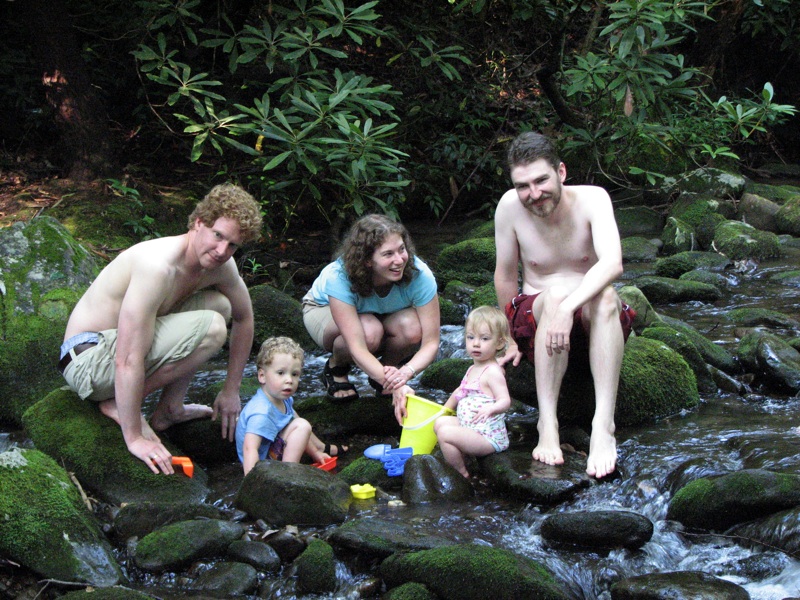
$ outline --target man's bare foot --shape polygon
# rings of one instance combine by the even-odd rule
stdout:
[[[543,426],[540,422],[539,431],[539,438],[538,443],[532,452],[532,458],[548,465],[564,464],[563,452],[560,446],[560,440],[557,427],[553,428],[547,426]]]
[[[192,420],[204,418],[211,418],[213,410],[208,406],[200,404],[183,404],[176,410],[163,409],[160,405],[156,410],[150,420],[150,424],[153,430],[158,432],[163,431],[175,424],[186,422]]]
[[[593,477],[600,478],[604,477],[614,471],[616,467],[617,456],[616,441],[614,436],[604,431],[597,431],[593,430],[591,437],[589,455],[587,459],[587,474]]]

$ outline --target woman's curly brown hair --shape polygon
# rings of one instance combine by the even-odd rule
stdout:
[[[407,230],[403,225],[392,220],[385,216],[377,214],[371,214],[363,217],[354,223],[343,242],[338,253],[344,264],[345,270],[350,280],[353,291],[360,296],[366,297],[374,293],[373,280],[373,270],[368,264],[371,260],[374,253],[386,240],[391,235],[396,234],[401,237],[408,253],[408,262],[404,270],[400,284],[409,284],[418,270],[414,263],[415,257],[415,250]]]
[[[204,198],[196,207],[188,219],[188,229],[192,229],[198,217],[205,226],[210,227],[220,218],[227,218],[236,221],[239,225],[243,243],[254,241],[261,235],[262,219],[260,208],[254,197],[237,185],[227,183],[213,187]]]

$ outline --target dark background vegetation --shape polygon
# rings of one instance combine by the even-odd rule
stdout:
[[[763,174],[766,164],[798,162],[798,120],[790,108],[800,104],[800,3],[783,0],[656,1],[548,0],[344,0],[63,0],[0,0],[0,210],[9,213],[24,186],[59,180],[60,187],[37,196],[45,204],[77,186],[91,186],[99,201],[139,203],[159,186],[183,187],[200,196],[214,183],[233,179],[249,189],[264,205],[267,237],[276,244],[298,229],[322,230],[334,238],[346,223],[363,212],[380,211],[408,220],[439,222],[489,216],[507,183],[503,157],[507,141],[524,129],[540,130],[558,139],[573,181],[598,183],[614,192],[655,186],[664,178],[701,165],[732,166],[750,175]],[[143,207],[128,226],[139,238],[160,234],[158,209]]]

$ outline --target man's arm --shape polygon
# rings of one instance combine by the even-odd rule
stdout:
[[[222,437],[234,441],[236,424],[241,409],[240,388],[243,376],[243,372],[249,358],[252,348],[254,332],[254,319],[251,299],[246,286],[236,270],[235,263],[231,260],[224,268],[233,270],[227,282],[217,285],[218,291],[227,297],[231,304],[232,316],[228,363],[226,378],[222,389],[215,399],[213,406],[212,420],[220,416]]]
[[[518,198],[515,190],[510,190],[503,196],[498,204],[495,214],[495,231],[496,263],[494,275],[494,282],[498,304],[501,310],[519,293],[519,247],[514,226],[513,203],[518,203]],[[519,365],[522,355],[512,338],[504,356],[497,360],[501,365],[510,362],[515,366]]]
[[[159,442],[143,437],[141,405],[145,392],[145,372],[144,361],[153,341],[157,311],[166,294],[161,282],[172,281],[168,273],[153,272],[151,265],[145,273],[142,265],[133,265],[130,280],[120,308],[115,359],[115,402],[122,433],[129,451],[146,464],[155,474],[160,470],[166,474],[174,472],[170,459],[171,453]],[[153,456],[159,457],[155,462]]]

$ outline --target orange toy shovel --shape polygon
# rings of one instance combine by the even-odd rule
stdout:
[[[194,467],[192,461],[188,457],[182,456],[172,456],[172,465],[181,467],[185,475],[191,478],[193,477]]]

